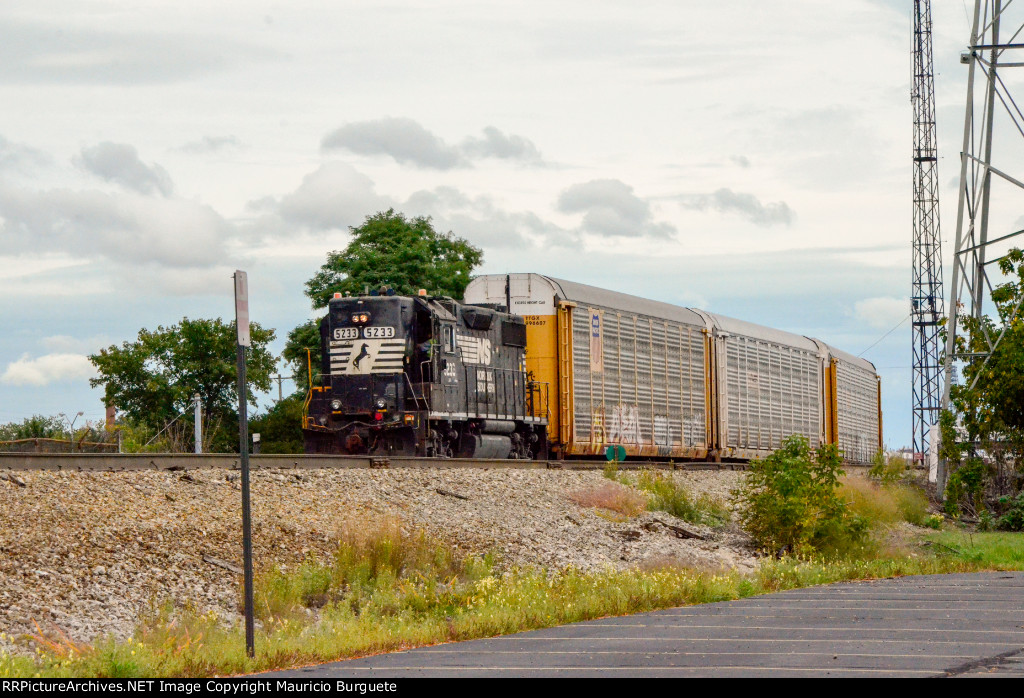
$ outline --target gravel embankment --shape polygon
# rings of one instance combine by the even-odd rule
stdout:
[[[212,559],[241,567],[240,491],[237,472],[202,470],[181,472],[81,473],[37,472],[0,473],[0,633],[17,636],[35,630],[36,623],[49,634],[59,630],[75,641],[90,641],[101,635],[129,636],[145,610],[166,600],[231,617],[236,613],[240,575],[208,561]],[[684,523],[658,511],[618,523],[570,501],[568,494],[608,483],[599,472],[527,470],[391,469],[383,470],[258,471],[253,474],[254,557],[257,566],[294,564],[308,555],[328,555],[339,529],[392,518],[411,529],[423,529],[469,552],[497,551],[502,564],[593,569],[669,563],[695,567],[751,569],[756,562],[744,536],[734,531],[716,531]],[[727,500],[740,472],[678,472],[672,474],[695,494],[708,493]],[[707,536],[707,540],[680,539],[663,523],[683,526]],[[13,647],[3,639],[0,649]]]

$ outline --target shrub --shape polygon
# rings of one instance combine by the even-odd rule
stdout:
[[[873,464],[868,473],[869,477],[878,481],[883,485],[890,485],[905,480],[908,474],[908,466],[906,461],[903,457],[894,454],[887,457],[884,452],[880,451],[874,456]]]
[[[998,498],[999,503],[1004,512],[995,522],[995,527],[1000,530],[1011,531],[1020,531],[1024,530],[1024,492],[1021,492],[1014,498],[1006,496]]]
[[[782,447],[766,458],[752,462],[743,483],[735,492],[740,523],[760,547],[777,553],[815,551],[838,554],[860,543],[866,538],[867,521],[851,512],[838,492],[839,477],[843,474],[839,452],[834,445],[823,445],[813,456],[805,437],[794,435],[784,440]]]
[[[968,459],[948,476],[945,493],[946,497],[945,508],[947,513],[951,516],[958,516],[961,512],[977,516],[984,508],[983,500],[988,474],[988,467],[981,458],[973,457]]]

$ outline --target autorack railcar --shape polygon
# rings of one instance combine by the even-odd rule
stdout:
[[[550,452],[559,457],[598,455],[610,444],[622,445],[627,457],[746,460],[770,454],[791,434],[804,435],[814,449],[822,444],[837,444],[849,462],[868,463],[881,447],[880,382],[872,364],[814,339],[695,309],[690,309],[537,274],[498,274],[476,277],[465,291],[467,303],[501,304],[524,318],[526,327],[526,369],[535,380],[553,385],[548,431]]]

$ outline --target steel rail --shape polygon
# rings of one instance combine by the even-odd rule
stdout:
[[[176,471],[210,469],[240,470],[240,454],[177,454],[155,453],[129,454],[106,454],[0,453],[0,470],[23,471],[117,472],[142,471]],[[250,467],[255,470],[282,469],[316,470],[323,469],[423,468],[600,470],[607,466],[607,461],[574,461],[495,459],[445,459],[410,457],[353,456],[289,454],[250,455]],[[672,470],[725,470],[746,469],[745,463],[669,462],[628,461],[617,464],[622,471],[649,468]]]

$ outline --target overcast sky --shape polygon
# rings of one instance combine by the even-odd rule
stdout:
[[[277,352],[289,330],[313,314],[302,284],[366,216],[389,207],[422,216],[484,248],[483,272],[533,271],[703,309],[823,339],[874,362],[882,373],[886,442],[895,448],[910,443],[910,321],[871,346],[909,314],[911,210],[910,0],[733,0],[729,2],[351,2],[11,0],[0,5],[0,222],[4,243],[0,253],[0,422],[63,412],[102,420],[101,391],[89,389],[89,353],[185,317],[232,317],[232,270],[248,270],[252,318],[278,331]],[[967,73],[958,60],[970,32],[962,2],[941,2],[934,9],[944,237],[951,253]]]

